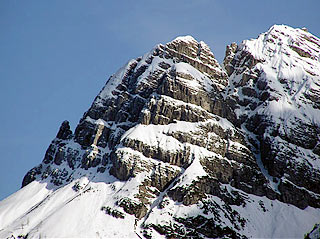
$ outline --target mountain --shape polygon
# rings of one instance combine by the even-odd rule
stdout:
[[[72,133],[68,121],[63,122],[56,137],[51,143],[41,164],[30,170],[23,179],[22,189],[0,202],[0,238],[64,237],[151,238],[290,238],[316,235],[317,225],[320,221],[320,40],[304,29],[296,29],[281,25],[275,25],[256,39],[247,40],[238,45],[233,43],[227,47],[223,66],[219,65],[209,47],[202,41],[198,42],[191,36],[179,37],[164,45],[159,44],[144,56],[131,60],[110,78]]]

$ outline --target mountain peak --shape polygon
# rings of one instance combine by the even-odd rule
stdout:
[[[200,58],[200,55],[203,54],[203,55],[208,54],[214,58],[214,55],[210,49],[210,47],[203,41],[197,41],[196,39],[189,35],[185,36],[181,36],[177,37],[173,40],[166,44],[167,45],[172,45],[170,44],[178,45],[183,44],[181,45],[188,44],[197,49],[196,54],[197,52],[197,57]],[[195,56],[193,53],[193,57]]]
[[[174,39],[171,41],[169,42],[180,42],[183,41],[181,42],[191,43],[189,42],[193,43],[198,41],[190,35],[185,35],[187,36],[179,36]]]
[[[298,28],[294,28],[284,25],[273,25],[267,32],[260,35],[257,39],[246,40],[239,46],[246,48],[246,50],[252,53],[258,59],[266,60],[267,58],[271,59],[271,57],[276,58],[280,57],[282,58],[287,56],[294,57],[298,60],[301,59],[298,57],[304,57],[309,58],[318,62],[320,58],[320,41],[317,37],[306,31]],[[272,52],[277,53],[272,55]]]
[[[287,33],[292,32],[290,33],[295,32],[300,32],[298,33],[303,34],[303,32],[307,33],[309,32],[307,28],[305,27],[300,28],[296,28],[283,24],[276,24],[272,26],[271,26],[267,32],[268,33],[270,33],[274,31],[277,32],[289,32]]]
[[[215,59],[214,55],[207,44],[202,41],[198,42],[193,37],[189,36],[185,36],[183,37],[178,37],[172,41],[166,44],[164,49],[167,54],[174,59],[178,61],[185,62],[191,65],[201,72],[205,74],[210,78],[218,80],[220,85],[222,85],[222,88],[227,85],[227,75],[226,73],[219,64],[217,60]]]
[[[56,137],[49,146],[42,162],[27,173],[23,181],[23,188],[0,203],[0,238],[68,237],[169,238],[291,238],[302,237],[320,219],[320,102],[319,63],[317,56],[319,39],[304,31],[284,26],[273,26],[269,31],[254,39],[245,41],[238,46],[234,43],[227,47],[227,52],[224,62],[228,75],[218,63],[210,49],[203,41],[198,42],[191,36],[179,37],[164,45],[160,44],[143,56],[131,60],[110,78],[81,120],[73,133],[67,121],[63,122]],[[279,227],[275,218],[286,218]],[[261,223],[260,217],[267,223]]]

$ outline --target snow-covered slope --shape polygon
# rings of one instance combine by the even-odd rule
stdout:
[[[320,127],[320,40],[304,30],[291,28],[287,26],[275,26],[271,27],[269,31],[261,35],[256,39],[245,41],[238,47],[229,66],[230,84],[226,93],[226,98],[238,102],[235,111],[243,126],[254,134],[258,141],[262,161],[268,172],[283,190],[295,191],[296,196],[291,198],[293,204],[303,208],[309,205],[319,205],[318,197],[312,198],[315,192],[318,196],[320,192],[319,180],[320,176]]]
[[[179,37],[164,45],[160,44],[143,56],[130,61],[109,79],[81,120],[74,133],[70,129],[68,121],[63,122],[57,135],[49,147],[42,163],[28,172],[23,181],[23,188],[0,203],[0,238],[67,237],[141,238],[246,238],[303,237],[320,219],[320,182],[319,171],[320,159],[319,128],[320,122],[319,91],[320,81],[319,62],[320,40],[305,31],[284,26],[273,26],[269,31],[258,38],[229,46],[223,68],[218,64],[208,46],[203,42],[198,42],[190,36]]]

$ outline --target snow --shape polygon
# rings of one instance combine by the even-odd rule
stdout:
[[[152,147],[159,147],[164,149],[173,153],[175,153],[178,151],[182,151],[183,149],[183,145],[176,139],[170,136],[165,135],[155,127],[143,125],[140,124],[135,127],[129,130],[122,138],[126,138],[137,139],[142,142]]]
[[[262,81],[266,83],[266,87],[271,96],[272,100],[267,100],[261,104],[253,111],[247,107],[243,106],[235,110],[237,116],[247,115],[249,117],[256,114],[261,115],[275,123],[275,127],[279,127],[279,132],[284,135],[290,135],[296,123],[300,121],[315,127],[320,127],[320,112],[306,96],[312,91],[316,92],[320,90],[320,63],[319,58],[320,46],[319,41],[310,34],[300,29],[296,29],[282,25],[275,25],[270,28],[268,32],[261,34],[258,38],[244,41],[239,45],[240,55],[241,51],[250,53],[253,57],[259,61],[251,70],[251,72],[257,71],[261,73],[258,81]],[[260,103],[257,99],[248,97],[242,93],[242,74],[235,71],[230,78],[230,83],[226,92],[225,97],[230,93],[241,100],[249,99],[253,102]],[[295,149],[297,157],[294,159],[301,163],[309,165],[319,170],[319,160],[314,160],[314,156],[311,150],[288,143],[290,148]],[[272,137],[267,130],[263,137],[271,137],[274,145],[278,145],[284,141],[279,137]],[[258,162],[260,168],[266,177],[269,178],[271,186],[276,190],[276,184],[272,183],[272,178],[268,176],[267,171],[263,168],[262,163]],[[253,88],[257,93],[261,92],[251,78],[244,86]],[[310,57],[299,55],[294,48],[297,47],[308,53]],[[259,160],[259,154],[256,158]]]
[[[283,203],[276,200],[271,200],[265,197],[258,197],[250,194],[251,203],[247,203],[245,207],[239,206],[231,206],[240,213],[241,217],[246,218],[247,222],[244,230],[245,234],[249,235],[253,238],[303,238],[305,233],[311,230],[313,225],[318,221],[319,221],[320,215],[319,209],[309,207],[303,210],[288,204]],[[261,209],[259,210],[261,201],[267,211],[265,212]]]
[[[213,89],[212,84],[213,86],[213,81],[207,76],[196,69],[187,63],[181,62],[177,63],[173,66],[177,73],[183,73],[183,74],[191,76],[192,80],[179,77],[178,78],[188,84],[188,86],[197,90],[202,89],[204,88],[207,92],[211,92]]]
[[[309,235],[309,238],[312,239],[319,239],[320,237],[320,224],[316,224],[312,231]]]
[[[181,36],[177,37],[173,40],[170,42],[182,41],[187,43],[192,42],[197,42],[192,36],[188,35],[184,36]]]
[[[202,135],[202,127],[209,124],[213,124],[218,126],[225,130],[231,130],[231,132],[235,129],[228,120],[217,117],[219,121],[215,119],[210,119],[203,122],[196,122],[196,123],[181,121],[176,121],[175,123],[171,123],[167,125],[155,125],[151,124],[147,125],[139,124],[133,127],[123,134],[120,141],[124,141],[127,139],[137,140],[149,146],[156,148],[160,148],[165,151],[169,151],[173,153],[178,152],[184,151],[186,147],[190,148],[192,153],[201,157],[211,156],[216,154],[201,147],[185,143],[182,143],[178,140],[171,136],[175,132],[191,133]],[[230,141],[231,145],[236,145],[239,147],[238,143]]]
[[[320,214],[319,209],[309,207],[303,210],[291,205],[280,202],[277,200],[271,200],[265,197],[259,197],[254,195],[244,194],[248,199],[245,206],[241,206],[231,205],[231,208],[239,213],[242,218],[246,219],[246,226],[239,231],[239,232],[249,236],[249,238],[303,238],[305,233],[311,230],[314,224],[319,222]],[[168,198],[165,198],[168,202],[165,208],[154,208],[147,220],[146,219],[145,224],[157,224],[170,226],[172,217],[179,218],[195,217],[199,215],[209,218],[214,218],[214,215],[210,212],[205,215],[201,209],[202,202],[189,206],[185,206],[181,203],[177,203]],[[214,208],[220,211],[223,207],[224,203],[219,197],[211,196],[205,200],[214,201],[220,208]],[[230,221],[230,218],[225,216],[222,210],[220,213],[223,227],[224,226],[234,227]],[[237,191],[243,195],[243,193],[227,184],[223,185],[230,191]],[[158,234],[154,233],[152,235],[157,238]]]
[[[4,228],[0,232],[0,238],[5,237],[13,233],[15,236],[28,234],[31,238],[38,237],[60,238],[63,237],[80,237],[129,238],[138,238],[134,230],[134,216],[126,215],[125,219],[117,219],[104,213],[100,208],[107,204],[112,204],[110,194],[115,193],[107,182],[90,182],[86,176],[77,181],[81,185],[80,191],[76,192],[72,187],[74,183],[52,190],[46,189],[46,184],[35,181],[31,183],[8,198],[0,202],[0,228]],[[119,182],[114,182],[115,188],[119,188]],[[131,189],[129,181],[126,188]]]
[[[201,127],[207,124],[216,124],[226,130],[233,130],[231,123],[224,119],[218,120],[208,120],[204,122],[199,122],[195,123],[180,121],[166,125],[145,125],[139,124],[129,130],[122,136],[121,141],[128,139],[132,139],[140,141],[149,146],[156,148],[160,148],[165,151],[169,151],[174,153],[183,151],[187,148],[190,149],[191,157],[191,164],[187,169],[182,171],[179,182],[175,187],[182,187],[190,185],[195,180],[199,177],[206,176],[207,174],[200,163],[200,159],[211,157],[221,157],[218,155],[202,147],[186,143],[182,143],[169,135],[175,132],[194,133],[199,132],[200,136],[202,129]],[[230,141],[230,144],[236,147],[242,146],[238,143]],[[225,158],[221,160],[229,161]]]
[[[202,151],[200,155],[199,151],[201,150],[200,147],[192,147],[192,152],[194,156],[194,158],[191,164],[187,169],[183,171],[180,177],[180,182],[176,184],[175,188],[176,187],[187,187],[192,184],[192,182],[200,177],[204,176],[208,175],[207,174],[204,170],[200,162],[201,155],[202,157],[204,153]],[[205,152],[209,154],[206,155],[210,155],[210,153],[209,152]]]
[[[27,213],[32,207],[40,202],[44,199],[50,194],[50,190],[47,189],[45,184],[40,184],[37,182],[33,182],[21,189],[7,198],[0,202],[0,209],[1,207],[0,216],[0,228],[4,228],[10,224],[13,221],[17,219],[22,215]]]
[[[108,173],[111,165],[107,165],[106,173],[96,173],[96,168],[68,170],[74,180],[57,187],[47,179],[32,182],[0,203],[0,238],[28,234],[28,238],[41,237],[57,238],[62,237],[137,238],[141,237],[140,226],[144,224],[172,224],[172,217],[193,217],[199,215],[213,218],[213,213],[205,215],[201,209],[201,203],[185,206],[168,198],[166,194],[168,190],[180,187],[188,188],[192,183],[207,174],[200,163],[203,158],[217,157],[229,163],[227,159],[203,147],[181,142],[172,136],[176,132],[203,136],[203,127],[211,123],[226,131],[235,132],[234,126],[227,120],[207,112],[213,118],[202,122],[191,122],[177,121],[168,125],[138,124],[131,128],[122,135],[121,142],[128,140],[137,140],[148,146],[161,149],[172,153],[183,152],[187,147],[190,152],[189,166],[185,168],[169,164],[156,159],[146,157],[140,152],[119,144],[114,153],[123,153],[119,160],[139,169],[134,172],[135,176],[125,181],[120,181]],[[262,72],[260,79],[265,79],[274,99],[263,103],[253,111],[248,111],[244,106],[236,110],[237,117],[243,114],[264,114],[283,126],[280,130],[285,130],[298,118],[318,126],[320,125],[320,111],[314,108],[303,96],[312,89],[320,90],[320,66],[319,41],[312,39],[312,35],[303,31],[285,26],[273,26],[268,32],[260,35],[258,39],[248,40],[239,45],[239,49],[249,52],[260,61],[254,68]],[[246,206],[230,206],[247,220],[246,226],[240,232],[254,238],[262,238],[303,237],[320,219],[320,210],[309,207],[303,210],[294,206],[266,198],[243,193],[227,184],[225,186],[229,192],[233,190],[245,195]],[[177,79],[196,91],[201,90],[212,91],[214,82],[205,74],[184,62],[175,63],[172,59],[161,58],[152,54],[156,47],[138,60],[131,60],[115,74],[111,77],[94,102],[99,106],[103,106],[104,100],[115,97],[113,93],[130,70],[136,71],[142,67],[148,67],[137,80],[136,85],[151,84],[149,76],[156,72],[167,73],[172,70],[182,74]],[[139,202],[136,196],[139,192],[139,186],[154,173],[155,165],[178,174],[177,179],[158,196],[148,198],[150,203],[148,214],[138,222],[133,215],[128,214],[116,203],[124,198]],[[86,151],[75,141],[65,141],[67,147],[79,150],[79,158],[87,151],[93,156],[99,152],[110,152],[108,148],[98,148],[96,145],[104,127],[113,128],[115,134],[121,131],[120,125],[132,126],[129,122],[118,123],[105,121],[101,119],[95,120],[87,116],[85,120],[95,125],[97,132],[92,146]],[[154,94],[149,102],[156,104],[156,99],[177,106],[185,105],[195,110],[205,110],[199,106],[174,99],[167,96],[161,96]],[[298,147],[299,163],[307,163],[316,169],[320,168],[320,160],[311,160],[312,150]],[[240,83],[243,75],[231,75],[228,90],[241,99],[248,97],[242,93]],[[273,191],[278,192],[278,185],[263,166],[260,155],[256,153],[257,163]],[[177,37],[172,42],[196,43],[201,50],[210,51],[209,47],[203,42],[198,43],[192,36]],[[100,209],[107,206],[125,214],[125,219],[112,217]],[[233,227],[229,217],[221,211],[222,225]],[[298,46],[305,52],[311,54],[310,58],[302,57],[293,49]],[[218,197],[210,196],[206,199],[216,202],[220,207],[225,203]],[[244,145],[229,140],[229,146],[240,150]],[[68,162],[64,162],[52,170],[66,170]],[[169,64],[169,69],[165,71],[159,66],[160,61]],[[164,210],[157,207],[162,200],[168,200]],[[246,85],[258,90],[253,80],[249,80]],[[153,238],[165,238],[152,230]],[[283,143],[281,137],[274,137],[275,143]],[[280,79],[285,79],[288,83],[281,83]],[[217,136],[212,132],[209,137]],[[252,133],[249,137],[256,138]],[[242,131],[248,131],[242,126]],[[304,43],[299,46],[300,40]],[[196,60],[201,61],[199,56]]]
[[[126,138],[133,139],[137,139],[142,142],[150,146],[155,147],[159,147],[169,151],[174,152],[180,151],[184,149],[183,144],[179,141],[171,136],[168,136],[168,134],[178,130],[183,130],[184,133],[186,130],[190,130],[196,127],[194,123],[184,122],[180,121],[180,122],[172,124],[166,125],[144,125],[140,124],[130,129],[122,136],[121,141]]]
[[[121,68],[112,76],[110,78],[102,90],[99,94],[95,103],[98,104],[101,102],[101,99],[105,99],[114,97],[115,96],[111,93],[116,90],[116,88],[121,82],[124,78],[132,66],[133,65],[137,63],[138,62],[134,59],[131,59],[126,65]]]
[[[142,84],[147,84],[149,83],[149,79],[148,77],[152,74],[156,72],[162,72],[163,70],[159,65],[159,63],[165,63],[170,65],[174,64],[173,63],[172,59],[168,59],[157,57],[159,56],[154,57],[153,55],[153,51],[155,51],[153,50],[143,56],[141,61],[140,61],[136,67],[137,70],[141,68],[142,67],[147,67],[147,69],[138,77],[137,82],[137,87]],[[152,59],[152,61],[151,63],[147,63],[148,59],[149,60]],[[161,74],[163,74],[167,71],[165,71]],[[161,76],[157,76],[160,78],[161,78]],[[155,49],[157,47],[153,48]]]

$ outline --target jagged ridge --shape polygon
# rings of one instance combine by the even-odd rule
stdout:
[[[179,37],[165,45],[159,45],[142,57],[130,61],[110,78],[80,122],[73,134],[67,121],[63,123],[56,137],[49,147],[42,163],[27,173],[23,181],[25,187],[2,203],[10,208],[23,197],[28,198],[19,209],[20,214],[15,215],[12,210],[1,211],[8,219],[0,223],[4,229],[0,232],[1,236],[17,235],[60,237],[85,235],[89,237],[153,237],[206,238],[227,237],[231,238],[297,236],[310,229],[319,218],[319,128],[319,61],[320,41],[309,33],[285,26],[274,26],[256,39],[228,46],[223,69],[218,63],[207,45],[190,37]],[[289,220],[275,229],[273,219],[290,217],[297,214],[296,222]],[[87,223],[86,232],[78,232],[83,226],[80,219]],[[118,227],[119,223],[130,230],[125,231]],[[62,214],[66,221],[56,221]],[[69,228],[60,229],[64,222]],[[46,217],[36,216],[43,213]],[[265,223],[259,223],[262,217]]]

